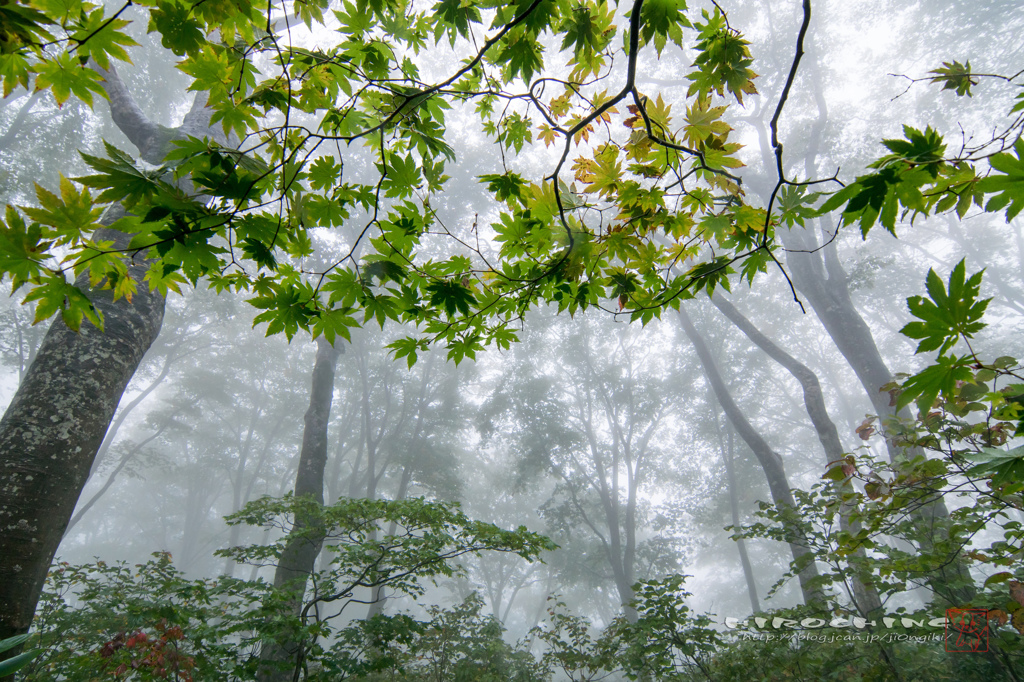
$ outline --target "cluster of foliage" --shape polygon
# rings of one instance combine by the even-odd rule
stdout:
[[[979,299],[982,271],[968,277],[962,260],[944,283],[934,271],[927,273],[927,297],[908,298],[909,311],[917,320],[903,327],[903,334],[920,341],[917,352],[940,351],[933,364],[886,387],[898,408],[915,402],[919,409],[916,420],[885,423],[885,433],[902,447],[906,455],[894,462],[882,462],[867,454],[836,461],[810,491],[794,490],[795,510],[761,503],[762,521],[743,528],[736,537],[765,537],[788,542],[793,522],[799,523],[824,580],[838,600],[854,601],[854,580],[874,587],[885,601],[916,587],[929,587],[935,598],[915,618],[942,617],[948,607],[985,609],[988,613],[992,645],[1005,666],[1019,666],[1024,653],[1024,573],[1018,560],[1024,548],[1024,447],[1008,447],[1012,438],[1024,434],[1024,368],[1015,358],[1003,356],[987,362],[970,347],[972,338],[987,325],[981,320],[988,301]],[[933,515],[936,502],[952,505],[948,520]],[[858,430],[866,441],[876,432],[870,418]],[[985,577],[979,590],[971,571],[959,569],[961,565]],[[961,356],[947,354],[961,343],[968,351]],[[800,566],[793,565],[784,580],[794,575]]]
[[[503,679],[496,670],[515,667],[520,656],[501,643],[501,630],[480,614],[480,601],[472,600],[451,612],[435,610],[429,622],[416,622],[405,616],[346,622],[341,618],[344,608],[360,598],[359,589],[385,586],[400,594],[421,595],[430,581],[459,572],[458,556],[486,551],[513,552],[530,561],[553,546],[548,540],[521,528],[511,532],[468,519],[454,504],[430,503],[417,499],[398,501],[343,500],[329,508],[292,497],[254,501],[231,518],[232,523],[247,522],[286,529],[296,513],[315,520],[333,557],[328,568],[317,571],[297,616],[289,608],[291,594],[262,581],[228,578],[188,580],[174,565],[166,552],[137,567],[102,562],[81,566],[58,563],[51,572],[35,621],[36,638],[44,653],[25,669],[26,679],[92,680],[98,671],[121,680],[189,679],[255,679],[261,645],[284,636],[302,641],[301,665],[311,680],[357,678],[402,664],[398,650],[406,646],[451,648],[435,666],[493,668],[492,679]],[[272,564],[280,558],[286,539],[270,545],[233,548],[222,552],[241,560]],[[460,629],[477,633],[477,639],[459,643]],[[380,529],[396,525],[392,534]]]
[[[531,637],[547,647],[540,657],[530,652],[530,641],[510,645],[503,640],[504,628],[493,616],[484,615],[484,601],[475,593],[453,608],[427,607],[425,620],[401,613],[331,625],[332,617],[321,618],[309,632],[318,642],[308,647],[301,679],[373,682],[387,679],[516,682],[544,682],[558,669],[574,680],[594,680],[619,671],[632,679],[681,680],[705,673],[716,648],[725,642],[706,615],[693,616],[683,602],[690,595],[682,589],[683,576],[636,584],[636,621],[621,616],[598,634],[586,619],[567,613],[561,603],[551,609],[546,623],[532,630]],[[190,580],[174,567],[168,554],[157,552],[151,560],[135,567],[101,562],[80,566],[58,564],[50,574],[33,635],[44,653],[24,671],[25,680],[49,679],[92,680],[99,673],[117,680],[205,679],[254,680],[260,643],[275,638],[283,629],[303,627],[275,609],[276,590],[263,582],[232,579]],[[322,572],[314,584],[327,576]]]
[[[485,604],[482,598],[474,592],[460,604],[447,609],[436,606],[427,608],[429,620],[421,621],[404,614],[392,616],[382,615],[359,621],[341,633],[330,657],[324,659],[320,674],[324,680],[352,678],[369,682],[402,678],[412,681],[440,680],[494,682],[540,682],[550,677],[544,663],[535,659],[524,642],[509,645],[503,638],[504,628],[493,616],[484,615]],[[310,679],[321,679],[311,673]]]
[[[561,670],[568,679],[581,682],[600,679],[614,672],[621,672],[631,679],[675,680],[699,679],[708,674],[708,666],[716,651],[727,641],[713,626],[709,614],[692,614],[685,602],[690,595],[683,587],[685,576],[674,575],[658,580],[639,581],[634,587],[635,599],[632,605],[636,613],[635,619],[622,614],[596,635],[588,619],[566,612],[564,604],[556,603],[550,610],[546,626],[535,629],[536,637],[547,646],[542,659],[550,668]]]
[[[50,89],[60,103],[73,94],[91,103],[116,60],[128,61],[125,10],[133,4],[148,11],[150,29],[175,56],[237,150],[206,139],[184,139],[160,168],[143,167],[110,145],[105,158],[85,156],[95,175],[61,182],[59,194],[38,187],[39,208],[9,209],[0,229],[0,273],[37,303],[37,321],[59,312],[71,327],[103,319],[68,278],[88,273],[90,285],[130,299],[138,284],[126,276],[126,260],[141,255],[152,259],[145,285],[166,292],[203,279],[216,289],[247,292],[270,333],[304,330],[332,339],[367,320],[416,322],[422,332],[393,346],[410,364],[429,341],[443,341],[456,361],[492,343],[505,348],[515,337],[512,324],[537,300],[557,301],[562,310],[604,306],[646,321],[702,288],[724,284],[732,263],[741,261],[748,280],[768,267],[778,213],[748,204],[734,169],[741,165],[724,116],[730,103],[756,92],[747,42],[720,10],[692,12],[679,0],[594,1],[540,0],[419,3],[354,0],[327,14],[327,0],[292,3],[155,1],[129,2],[114,13],[80,0],[64,3],[35,0],[3,7],[14,19],[0,61],[6,88]],[[503,160],[501,171],[480,178],[502,207],[500,218],[489,227],[447,226],[429,201],[446,187],[445,166],[456,160],[445,112],[469,105],[499,150],[517,153],[536,138],[561,151],[549,175],[530,179]],[[673,113],[663,97],[642,92],[635,79],[641,54],[694,49],[686,111]],[[339,228],[357,222],[363,225],[346,249],[328,262],[313,257],[313,228]],[[102,207],[116,201],[133,211],[113,228],[135,235],[127,251],[94,236]],[[371,178],[345,176],[345,157],[372,161]],[[433,57],[453,64],[450,74],[432,81],[421,75]],[[498,243],[498,262],[489,262],[479,231]],[[429,235],[443,235],[448,256],[427,248]],[[322,30],[335,21],[342,25],[334,42],[323,43]],[[189,176],[200,199],[178,185]],[[608,92],[609,79],[624,81],[619,91]],[[811,18],[806,6],[800,40]]]

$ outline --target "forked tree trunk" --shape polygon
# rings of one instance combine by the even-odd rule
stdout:
[[[844,457],[844,451],[835,425],[828,413],[818,377],[812,370],[778,346],[762,333],[726,299],[716,293],[712,298],[712,303],[744,333],[752,342],[789,372],[801,385],[805,407],[824,451],[827,467]],[[852,575],[850,586],[855,607],[866,619],[880,614],[882,603],[877,592],[864,576]],[[850,510],[847,504],[840,509],[840,523],[842,530],[854,534],[860,532],[860,523],[850,521]],[[866,553],[863,547],[858,547],[854,552],[854,556],[862,560],[866,559]],[[846,480],[843,490],[853,492],[852,484]]]
[[[749,422],[733,399],[702,336],[697,332],[685,310],[681,308],[679,314],[681,326],[695,348],[709,383],[732,426],[756,456],[765,474],[774,504],[784,513],[795,508],[795,503],[780,455],[774,451]],[[804,558],[810,553],[804,533],[799,527],[791,523],[785,523],[790,540],[789,545],[794,560],[798,563],[809,561],[797,575],[805,604],[823,603],[824,596],[817,582],[819,575],[814,561]]]

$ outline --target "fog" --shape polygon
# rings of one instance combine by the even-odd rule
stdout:
[[[333,346],[266,316],[249,302],[259,291],[219,291],[206,276],[167,296],[162,327],[131,377],[98,447],[52,563],[66,571],[47,583],[32,632],[61,637],[18,680],[83,679],[123,654],[124,636],[180,625],[194,680],[227,678],[209,659],[238,657],[229,679],[398,679],[476,680],[707,679],[820,679],[831,669],[838,679],[1017,679],[1024,674],[1020,582],[1021,476],[993,484],[963,454],[1019,446],[1011,387],[1024,346],[1024,244],[1019,221],[978,201],[964,212],[899,210],[893,230],[842,223],[841,209],[794,226],[773,220],[775,259],[747,280],[738,261],[728,285],[679,297],[642,321],[627,294],[608,289],[585,311],[544,291],[504,320],[517,340],[453,353],[442,322],[402,323],[361,303]],[[776,127],[785,176],[827,194],[865,174],[907,127],[940,131],[952,158],[1010,130],[1007,150],[1020,133],[1020,111],[1007,116],[1020,92],[1022,14],[1017,3],[815,2],[801,61]],[[317,207],[281,199],[286,222],[307,221],[311,252],[279,255],[296,279],[318,287],[327,273],[362,267],[364,291],[382,296],[403,286],[371,265],[380,244],[365,236],[386,210],[406,204],[434,220],[413,257],[434,263],[462,255],[467,267],[446,273],[474,286],[504,257],[501,221],[510,211],[479,177],[513,172],[541,185],[557,169],[563,143],[544,145],[538,115],[522,149],[499,145],[477,113],[478,100],[466,99],[447,111],[448,183],[435,192],[424,183],[406,197],[377,184],[377,203],[351,202],[339,226],[317,226]],[[104,140],[134,156],[140,152],[98,95],[92,106],[14,87],[0,104],[0,195],[10,206],[40,206],[34,183],[57,193],[61,180],[93,173],[77,152],[104,158]],[[770,123],[791,70],[804,7],[796,2],[739,2],[727,7],[729,25],[749,41],[757,93],[713,95],[737,147],[738,204],[782,210]],[[940,352],[972,358],[956,387],[980,381],[986,390],[969,397],[898,409],[894,384],[934,364],[939,343],[918,354],[919,339],[900,332],[914,320],[907,298],[925,295],[929,268],[945,283],[962,259],[968,276],[983,269],[984,326]],[[319,490],[324,508],[360,500],[456,503],[467,518],[551,541],[480,535],[443,564],[405,556],[406,566],[432,566],[413,583],[329,578],[333,565],[375,576],[372,549],[428,534],[433,517],[418,507],[325,517],[290,506]],[[821,633],[943,635],[944,628],[884,627],[882,617],[941,618],[949,607],[984,609],[993,653],[948,654],[941,640],[877,644],[864,637],[842,651],[793,638],[818,626],[736,631],[727,618],[867,618],[873,627],[821,627]],[[167,130],[190,124],[193,80],[148,25],[148,8],[132,6],[121,15],[138,44],[117,72],[146,118]],[[571,160],[629,137],[626,102],[573,148],[559,176],[578,234],[610,235],[621,215],[608,195],[586,194],[590,179]],[[252,624],[273,620],[269,591],[286,563],[305,550],[317,576],[280,612],[324,625],[288,676],[276,678],[256,664],[294,651]],[[52,319],[39,320],[27,286],[0,300],[0,400],[7,409],[36,356]],[[638,58],[636,87],[684,124],[697,37],[685,27],[685,48],[647,45]],[[441,82],[490,35],[489,20],[433,50],[405,50],[424,83]],[[361,624],[408,617],[434,628],[459,614],[449,653],[419,630],[415,646],[394,632],[343,649]],[[332,142],[305,157],[342,162],[346,183],[383,183],[380,149]],[[337,44],[346,25],[328,15],[324,26],[296,24],[281,44],[313,51]],[[969,62],[979,80],[969,98],[927,81],[944,62]],[[436,661],[479,660],[468,652],[495,622],[509,651],[463,671]],[[673,673],[654,665],[656,645],[599,643],[639,621],[669,653]],[[666,280],[719,253],[710,241],[677,262],[659,261]],[[650,592],[675,575],[686,576],[665,619]],[[585,89],[584,98],[623,88],[625,57],[620,51],[606,81]],[[97,577],[121,561],[134,588],[118,591]],[[281,511],[246,511],[234,525],[224,520],[266,497],[286,500]],[[212,126],[224,145],[259,154],[259,136],[239,140]],[[115,679],[158,679],[141,664],[111,672]],[[533,106],[526,96],[498,102],[502,117]],[[315,127],[322,113],[297,110],[289,125]],[[1007,375],[974,375],[1003,355]],[[390,668],[369,666],[384,650],[400,652]],[[424,340],[413,357],[396,351],[408,337]],[[1004,420],[1001,439],[971,426]],[[569,78],[569,68],[553,62],[544,78]],[[621,32],[632,5],[611,6]],[[995,147],[971,157],[983,175]],[[564,36],[548,32],[541,42],[555,54]],[[332,669],[330,647],[355,653]],[[890,517],[849,515],[890,504]],[[941,525],[940,536],[913,535],[922,524]],[[252,63],[269,73],[274,55],[258,54]],[[691,22],[722,3],[688,8]],[[678,624],[677,642],[654,624]],[[14,450],[0,450],[0,462],[15,467]],[[307,451],[323,479],[309,478]],[[417,305],[443,309],[441,296]],[[285,125],[271,112],[260,125]],[[906,501],[899,492],[928,484]],[[920,473],[930,459],[945,468]]]

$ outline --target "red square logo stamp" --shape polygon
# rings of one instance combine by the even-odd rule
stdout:
[[[944,642],[946,652],[954,652],[975,653],[988,652],[989,646],[988,612],[984,609],[964,609],[952,608],[946,610],[946,622]]]

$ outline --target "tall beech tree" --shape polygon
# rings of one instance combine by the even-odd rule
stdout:
[[[164,308],[163,293],[140,285],[132,296],[124,295],[126,282],[143,283],[151,264],[144,258],[132,258],[116,278],[111,272],[108,283],[119,277],[121,296],[115,288],[89,287],[99,283],[92,271],[84,270],[75,285],[90,292],[87,296],[69,288],[63,295],[79,301],[84,308],[70,308],[51,326],[0,424],[0,529],[0,635],[0,639],[27,631],[48,570],[125,387],[160,330]],[[205,96],[197,96],[190,112],[175,131],[152,123],[140,110],[114,70],[100,70],[113,119],[138,148],[142,160],[159,164],[173,147],[172,140],[198,136],[224,139],[222,134],[210,127],[211,110],[205,106]],[[134,235],[123,230],[127,219],[123,207],[114,204],[100,221],[109,227],[95,230],[92,238],[110,248],[126,249]],[[63,229],[65,218],[30,209],[29,215],[50,223],[52,229]],[[63,200],[74,202],[77,192],[67,180],[62,188]],[[19,217],[9,208],[8,229],[17,229]],[[93,208],[80,215],[90,222],[97,218],[99,209]],[[37,319],[46,314],[47,302],[37,303]],[[96,326],[102,315],[103,329]]]
[[[818,377],[811,369],[799,361],[767,337],[729,301],[716,292],[711,298],[713,305],[720,311],[757,346],[790,373],[801,385],[805,408],[812,423],[825,456],[825,469],[831,470],[842,465],[842,461],[846,455],[839,439],[838,431],[828,412]],[[877,592],[865,577],[854,575],[851,579],[850,590],[853,603],[863,616],[868,617],[879,612],[882,604]],[[856,534],[861,529],[856,522],[850,523],[848,512],[840,515],[843,530]],[[863,558],[867,555],[863,548],[859,548],[855,552],[856,557]],[[852,486],[846,483],[851,491]]]
[[[696,351],[709,384],[731,425],[755,455],[765,475],[773,501],[781,509],[795,510],[796,505],[781,456],[769,445],[748,420],[733,398],[702,335],[698,332],[685,310],[681,308],[679,312],[680,325]],[[805,604],[824,603],[825,597],[818,579],[819,575],[798,518],[784,518],[790,548]]]
[[[324,477],[328,454],[328,427],[334,390],[335,369],[341,350],[322,337],[318,339],[316,358],[312,374],[309,407],[304,417],[304,428],[293,494],[297,497],[309,497],[320,505],[324,504]],[[274,577],[274,585],[290,594],[284,609],[293,617],[299,616],[303,606],[308,577],[314,572],[316,559],[321,550],[322,542],[312,531],[317,520],[303,517],[297,509],[293,525],[294,537],[289,538],[278,561]],[[293,676],[279,664],[296,658],[296,641],[277,641],[266,646],[261,653],[261,681],[289,680]]]

